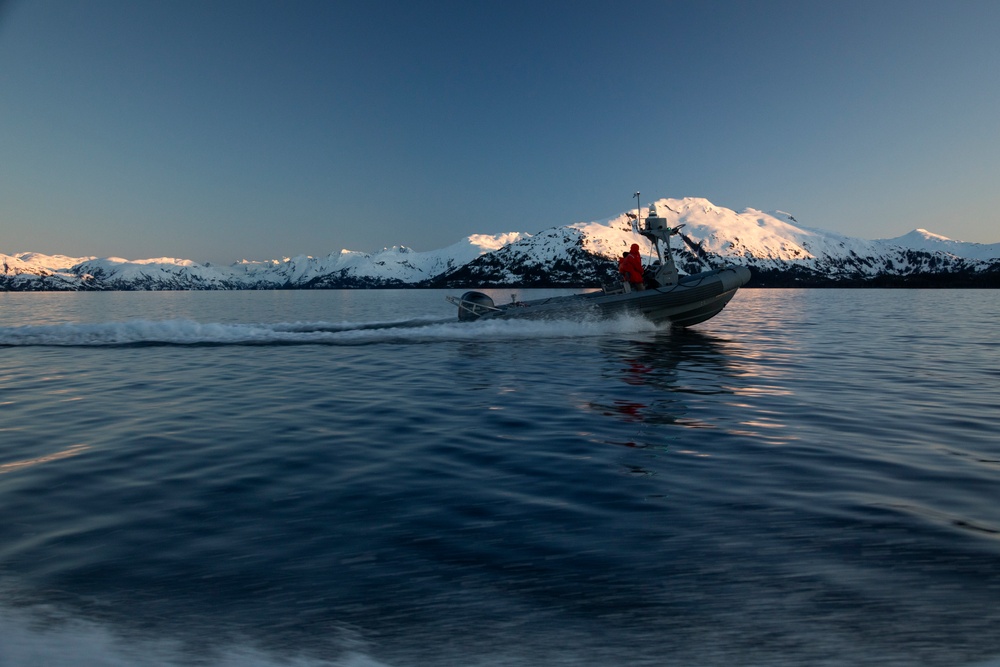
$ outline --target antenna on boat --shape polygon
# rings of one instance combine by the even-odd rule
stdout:
[[[636,218],[633,222],[633,231],[637,233],[641,228],[641,205],[640,192],[636,191],[633,196],[637,201],[637,214]]]

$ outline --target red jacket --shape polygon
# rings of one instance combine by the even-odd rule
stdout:
[[[629,283],[643,283],[643,272],[638,244],[633,244],[630,249],[630,253],[619,260],[619,271]]]

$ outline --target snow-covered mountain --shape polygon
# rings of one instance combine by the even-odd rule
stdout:
[[[420,253],[399,245],[370,254],[346,250],[323,257],[299,256],[280,260],[258,261],[242,260],[228,266],[195,263],[189,260],[166,258],[135,260],[112,258],[49,256],[36,253],[0,254],[0,290],[22,291],[43,290],[206,290],[377,287],[405,287],[424,283],[443,273],[457,269],[483,254],[497,250],[528,235],[514,232],[496,235],[474,235],[443,249]]]
[[[929,252],[943,252],[967,259],[984,261],[997,260],[1000,256],[1000,243],[985,244],[956,241],[940,235],[935,234],[923,229],[916,229],[900,237],[884,240],[884,243],[916,250],[923,250]]]
[[[750,267],[759,284],[769,282],[780,284],[871,284],[900,283],[895,278],[935,275],[943,277],[971,276],[997,271],[1000,266],[1000,243],[988,245],[955,241],[919,229],[898,238],[868,241],[802,225],[791,215],[781,211],[765,212],[750,208],[739,213],[716,206],[703,199],[687,198],[680,200],[660,200],[660,214],[675,224],[685,224],[681,236],[685,245],[676,252],[678,263],[689,272],[699,271],[706,264],[728,261]]]
[[[986,276],[1000,285],[1000,243],[988,245],[955,241],[919,229],[897,239],[869,241],[800,225],[794,217],[781,211],[769,213],[750,208],[738,213],[699,198],[657,200],[657,212],[673,226],[684,225],[673,245],[674,256],[682,273],[694,273],[729,263],[741,264],[751,268],[756,285],[834,285],[925,284],[929,276],[939,276],[943,282],[977,284]],[[439,277],[434,284],[445,286],[529,284],[550,286],[595,285],[615,275],[617,257],[634,242],[649,250],[650,244],[633,231],[633,214],[626,213],[605,221],[575,224],[554,228],[479,257],[452,274]],[[650,209],[642,208],[644,218]]]
[[[601,221],[575,223],[530,234],[519,232],[496,235],[474,235],[441,250],[421,252],[398,246],[371,253],[344,250],[324,257],[301,256],[269,261],[241,261],[225,267],[172,258],[138,259],[50,256],[31,253],[0,255],[0,290],[154,290],[350,288],[357,287],[574,286],[597,285],[615,275],[619,254],[635,242],[648,251],[650,244],[633,230],[634,211]],[[1000,285],[1000,244],[963,243],[920,229],[894,239],[865,240],[804,226],[788,213],[749,209],[739,212],[717,206],[702,198],[658,199],[656,209],[672,226],[685,225],[673,245],[674,254],[681,272],[692,273],[727,263],[746,264],[755,275],[751,285],[856,285],[949,283]]]

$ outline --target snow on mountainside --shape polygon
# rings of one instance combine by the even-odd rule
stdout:
[[[882,276],[910,276],[928,273],[954,274],[987,270],[999,264],[961,258],[961,252],[976,249],[976,244],[951,243],[949,253],[916,250],[886,241],[870,241],[803,226],[790,215],[779,211],[769,213],[750,208],[738,213],[700,198],[662,199],[655,202],[658,214],[668,220],[671,226],[685,225],[671,245],[681,273],[694,273],[729,263],[749,266],[760,284],[864,284]],[[617,258],[633,243],[638,243],[649,258],[652,246],[633,230],[634,212],[602,221],[573,224],[551,229],[473,261],[461,269],[434,282],[440,286],[528,284],[546,286],[600,284],[614,277]],[[643,206],[642,217],[649,215],[649,209]],[[566,267],[577,266],[575,274]]]
[[[81,289],[82,279],[71,270],[74,265],[94,258],[72,258],[60,255],[51,256],[28,252],[14,255],[0,254],[0,290],[21,291],[48,290],[70,290]]]
[[[304,255],[280,260],[258,261],[241,260],[229,266],[198,264],[190,260],[169,258],[130,260],[113,257],[109,258],[52,256],[30,253],[0,256],[0,290],[26,291],[33,290],[174,290],[320,288],[408,286],[421,283],[466,264],[482,254],[494,251],[528,236],[520,231],[495,235],[472,235],[446,248],[420,253],[399,245],[369,254],[346,250],[319,258]]]
[[[953,240],[943,236],[935,234],[923,229],[917,229],[897,238],[883,240],[882,243],[929,252],[942,252],[966,259],[984,261],[995,260],[1000,257],[1000,243],[986,244],[964,242]]]
[[[551,228],[530,236],[526,236],[493,252],[480,256],[454,270],[441,275],[429,282],[428,286],[448,287],[472,285],[485,286],[519,285],[528,286],[578,286],[586,284],[595,284],[607,279],[606,275],[612,267],[617,271],[617,261],[610,263],[606,258],[584,250],[588,239],[581,230],[569,226]]]
[[[331,255],[314,267],[309,275],[301,277],[295,284],[308,287],[369,286],[402,286],[418,284],[464,265],[483,254],[499,249],[526,236],[521,233],[507,233],[493,236],[485,235],[474,235],[443,249],[426,252],[417,252],[402,246],[396,246],[371,254],[344,250],[336,257]]]
[[[662,200],[671,211],[664,216],[687,225],[682,232],[686,248],[678,259],[689,270],[700,270],[692,258],[704,251],[706,256],[749,266],[760,284],[848,285],[897,284],[927,284],[926,275],[938,276],[937,282],[950,281],[954,284],[978,284],[979,278],[988,272],[994,275],[1000,266],[1000,252],[984,258],[981,245],[953,241],[948,247],[950,252],[912,248],[893,239],[870,241],[804,226],[789,214],[779,211],[767,213],[749,208],[740,213],[716,207],[705,199]]]
[[[495,235],[473,235],[448,247],[423,253],[399,246],[368,253],[345,250],[322,257],[301,256],[267,261],[241,261],[226,267],[170,258],[133,260],[24,253],[0,256],[0,290],[127,290],[340,288],[363,287],[452,287],[500,285],[543,286],[595,286],[615,276],[618,256],[636,242],[648,258],[651,244],[634,231],[634,210],[602,221],[576,223],[550,228],[533,235],[519,232]],[[654,205],[671,226],[685,225],[671,243],[679,270],[690,274],[728,263],[747,265],[755,276],[751,285],[908,284],[915,277],[962,277],[962,284],[978,284],[979,276],[989,276],[995,285],[1000,271],[1000,244],[963,243],[919,229],[894,239],[864,240],[801,225],[794,217],[781,211],[765,212],[750,208],[738,212],[718,206],[703,198],[659,199]],[[650,209],[643,207],[640,214],[646,218]]]

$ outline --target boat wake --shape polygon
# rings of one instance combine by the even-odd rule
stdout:
[[[64,617],[50,608],[40,617],[0,607],[0,633],[5,639],[0,645],[0,665],[59,665],[70,664],[80,667],[176,667],[195,664],[208,664],[225,667],[392,667],[397,664],[423,664],[438,667],[493,667],[504,665],[511,667],[527,667],[540,662],[532,656],[515,655],[489,658],[473,653],[462,656],[444,656],[428,661],[412,662],[408,660],[387,662],[370,654],[363,640],[351,637],[351,632],[334,630],[321,648],[310,651],[308,647],[288,647],[279,654],[259,647],[251,640],[228,644],[216,644],[203,636],[184,639],[121,631],[89,621]],[[555,659],[559,665],[593,665],[605,663],[583,654],[581,649],[566,644]],[[705,647],[699,663],[708,667],[730,664],[735,656]],[[831,665],[855,665],[859,656],[846,649],[843,655],[834,654],[824,663]],[[1000,656],[971,663],[960,659],[951,664],[967,667],[1000,667]],[[616,665],[647,665],[652,663],[623,654]],[[785,661],[765,663],[770,667],[801,665],[793,654]],[[765,664],[751,658],[742,664],[760,667]],[[541,662],[553,661],[553,654],[547,653]]]
[[[499,320],[465,323],[448,320],[420,318],[394,321],[359,322],[204,323],[187,320],[133,320],[118,322],[0,327],[0,347],[95,347],[277,345],[361,345],[383,343],[416,343],[452,340],[479,340],[594,336],[657,330],[656,326],[639,317],[626,316],[614,319],[594,320]]]
[[[343,646],[328,647],[324,653],[333,653],[335,657],[311,658],[300,655],[276,655],[258,648],[248,641],[244,644],[203,648],[198,655],[192,655],[183,642],[166,637],[125,635],[92,622],[67,618],[50,608],[42,617],[0,608],[0,634],[5,638],[0,647],[0,665],[74,665],[78,667],[104,667],[111,665],[122,667],[171,667],[195,664],[211,664],[220,667],[275,667],[293,665],[297,667],[392,667],[386,663],[378,660],[351,646],[349,640],[342,640]]]

